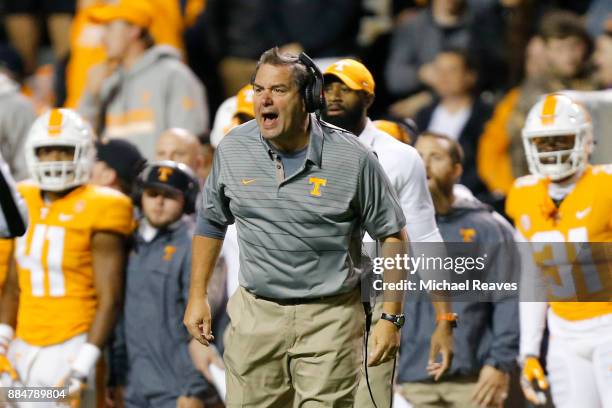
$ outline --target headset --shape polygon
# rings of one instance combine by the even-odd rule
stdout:
[[[301,90],[307,112],[318,112],[326,108],[323,85],[323,76],[320,70],[311,58],[303,52],[301,52],[298,57],[299,62],[306,67],[307,71],[311,74],[307,84]]]
[[[197,178],[189,166],[173,161],[165,160],[155,162],[147,165],[138,177],[133,199],[137,206],[140,207],[143,190],[148,186],[170,187],[182,192],[184,197],[184,204],[183,213],[188,214],[193,214],[196,209],[196,203],[200,190]],[[163,168],[171,170],[164,172]]]

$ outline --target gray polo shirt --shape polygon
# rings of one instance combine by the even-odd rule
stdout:
[[[240,253],[240,285],[256,295],[277,299],[310,298],[340,294],[354,289],[359,279],[361,260],[361,242],[365,230],[374,238],[381,238],[398,232],[405,226],[405,220],[396,195],[374,154],[359,143],[356,137],[311,116],[310,139],[305,161],[297,172],[285,179],[282,161],[262,137],[254,120],[234,129],[223,139],[216,152],[211,172],[207,179],[203,193],[203,205],[199,215],[214,223],[228,225],[236,221]]]

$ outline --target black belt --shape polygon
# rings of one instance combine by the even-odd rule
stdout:
[[[257,299],[259,299],[275,303],[281,305],[285,306],[294,305],[311,304],[316,303],[326,303],[341,296],[348,295],[352,292],[341,293],[341,294],[309,298],[298,298],[276,299],[258,295],[246,290],[248,293]]]

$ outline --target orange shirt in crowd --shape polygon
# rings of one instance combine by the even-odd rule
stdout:
[[[520,92],[518,88],[514,88],[507,93],[500,101],[497,105],[490,121],[486,124],[484,132],[479,142],[477,156],[477,166],[478,174],[489,190],[506,196],[512,186],[514,180],[509,149],[510,141],[510,137],[508,133],[508,122],[519,98]]]
[[[78,9],[72,23],[70,42],[70,59],[66,69],[66,78],[67,98],[65,102],[65,107],[72,108],[76,107],[86,84],[87,74],[90,67],[105,60],[105,52],[102,43],[103,27],[90,21],[89,20],[88,14],[91,9],[103,3],[102,1],[95,1],[90,5]]]

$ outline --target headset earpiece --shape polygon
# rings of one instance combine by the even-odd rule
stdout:
[[[310,73],[310,78],[307,84],[303,87],[302,94],[307,112],[314,112],[322,110],[325,108],[325,101],[323,89],[323,76],[320,70],[308,55],[303,52],[299,54],[299,60],[301,64],[303,64]]]
[[[187,190],[183,191],[184,195],[185,202],[184,207],[184,213],[189,215],[195,213],[196,209],[196,204],[200,189],[199,188],[198,181],[194,178],[191,182]]]

